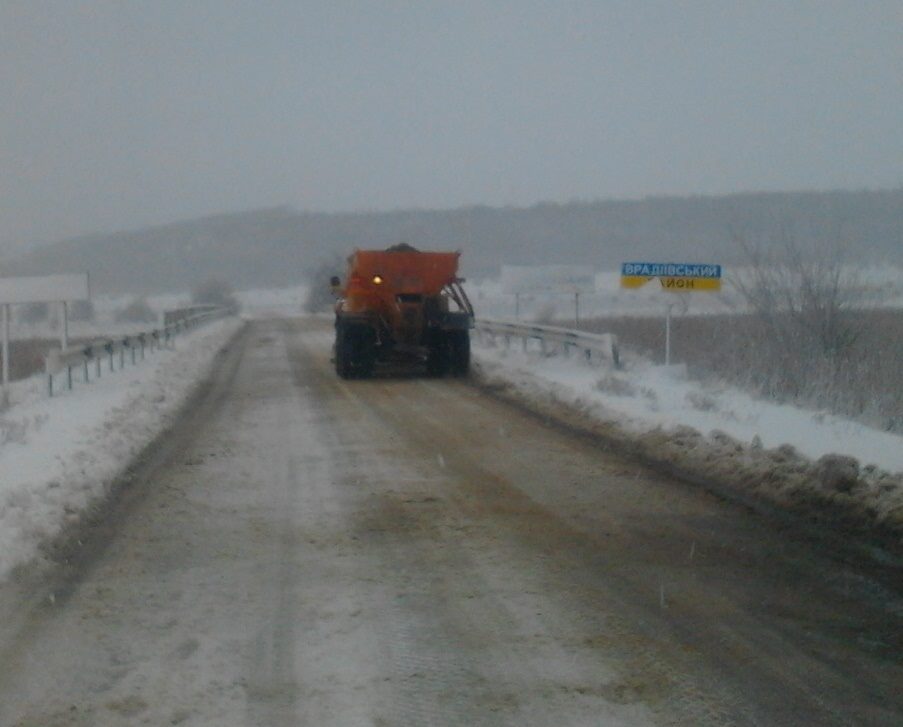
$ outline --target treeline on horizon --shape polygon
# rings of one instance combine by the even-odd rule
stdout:
[[[202,279],[219,278],[240,289],[296,285],[329,260],[338,260],[357,248],[382,248],[401,241],[429,250],[461,250],[463,274],[475,278],[497,276],[501,265],[580,264],[599,271],[617,269],[621,262],[638,260],[737,264],[743,262],[740,240],[757,245],[778,245],[790,240],[804,249],[845,254],[852,263],[903,265],[903,189],[883,191],[753,193],[714,197],[651,197],[647,199],[537,204],[526,208],[474,206],[445,210],[404,210],[383,212],[331,213],[301,212],[281,207],[212,216],[133,231],[84,236],[41,247],[3,264],[4,275],[89,271],[96,293],[146,293],[190,290]]]

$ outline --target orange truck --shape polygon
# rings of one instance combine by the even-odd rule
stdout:
[[[399,244],[384,250],[357,250],[348,259],[348,268],[344,285],[335,277],[332,282],[340,297],[336,304],[335,334],[335,369],[341,378],[365,378],[371,376],[377,364],[387,362],[412,366],[424,366],[428,375],[439,376],[449,373],[462,377],[468,373],[470,362],[470,330],[474,324],[473,309],[457,275],[460,252],[422,252],[406,244]]]

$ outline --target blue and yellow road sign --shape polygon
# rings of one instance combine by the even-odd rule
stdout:
[[[639,288],[654,278],[658,278],[663,289],[676,292],[689,291],[721,291],[721,266],[712,264],[631,262],[621,264],[621,288]]]

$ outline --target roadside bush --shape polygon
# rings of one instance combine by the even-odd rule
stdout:
[[[157,313],[152,309],[145,299],[141,298],[136,298],[123,308],[119,309],[115,314],[115,318],[116,322],[125,323],[155,323],[158,319]]]
[[[831,253],[807,254],[799,248],[791,236],[785,233],[772,245],[753,244],[742,238],[736,239],[748,262],[744,273],[733,278],[735,288],[766,334],[760,341],[766,355],[759,372],[763,377],[763,384],[777,395],[804,396],[812,385],[833,390],[855,358],[854,352],[861,330],[855,319],[855,311],[862,309],[864,301],[860,282],[854,269],[844,264],[843,251],[838,247]]]
[[[320,263],[309,270],[306,278],[308,285],[307,297],[303,305],[304,311],[308,313],[317,313],[331,311],[335,302],[335,298],[330,281],[332,277],[341,277],[344,271],[345,265],[341,257],[336,255]]]
[[[672,321],[672,359],[686,364],[696,376],[714,375],[736,386],[773,399],[821,409],[856,418],[889,431],[903,432],[903,311],[893,309],[848,311],[848,322],[858,333],[843,357],[810,357],[800,360],[800,352],[790,343],[785,351],[777,341],[772,328],[754,313],[675,317]],[[614,333],[622,344],[658,361],[663,361],[664,341],[664,322],[662,317],[625,317],[588,320],[581,327],[588,331]]]
[[[35,302],[21,306],[18,312],[18,316],[19,322],[31,325],[45,321],[49,318],[49,304],[44,302]]]
[[[862,282],[855,267],[845,264],[844,250],[838,245],[832,253],[806,254],[785,230],[766,245],[736,238],[749,266],[732,279],[743,311],[732,315],[679,316],[672,320],[672,356],[691,367],[697,374],[712,373],[735,385],[779,401],[807,406],[853,417],[888,430],[903,431],[903,311],[877,308],[881,292],[871,292]],[[630,318],[595,320],[582,326],[588,330],[616,333],[624,344],[661,360],[664,347],[664,325],[661,318]]]
[[[556,322],[557,314],[557,309],[554,303],[549,302],[542,305],[536,313],[534,319],[537,323],[544,324],[551,324]]]
[[[95,320],[95,310],[93,302],[89,300],[76,301],[69,306],[69,318],[73,321],[79,321],[86,322]]]
[[[44,370],[46,354],[51,348],[60,346],[58,339],[34,338],[30,339],[15,339],[10,342],[10,379],[14,381],[26,378],[36,373]]]
[[[192,292],[192,301],[194,304],[215,305],[227,308],[231,311],[236,312],[239,308],[239,302],[230,283],[218,278],[209,278],[197,286]]]

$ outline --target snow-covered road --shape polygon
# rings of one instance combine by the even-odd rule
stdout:
[[[206,396],[132,474],[132,482],[57,573],[25,574],[0,588],[0,725],[647,725],[796,725],[899,724],[903,717],[903,595],[890,589],[879,566],[849,565],[757,516],[652,472],[459,381],[398,377],[342,382],[331,372],[329,322],[286,320],[252,322],[224,358]]]

